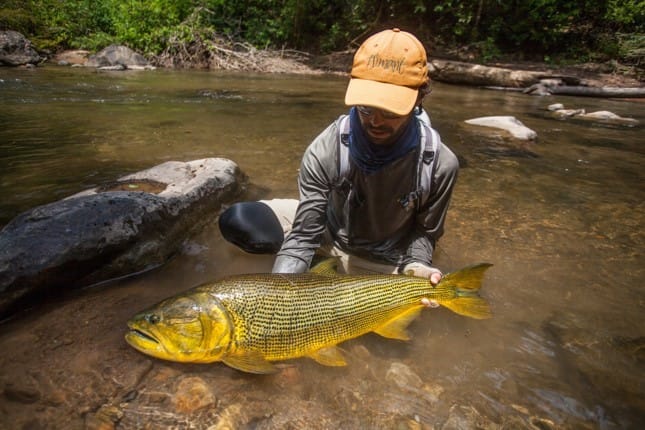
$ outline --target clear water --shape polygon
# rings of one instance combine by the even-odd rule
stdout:
[[[222,365],[199,366],[163,363],[153,360],[142,379],[124,384],[147,359],[124,345],[125,321],[133,314],[167,296],[227,274],[270,270],[271,258],[245,255],[222,241],[215,224],[187,242],[181,254],[156,271],[70,296],[0,327],[0,381],[6,394],[0,398],[0,424],[79,427],[103,405],[115,403],[127,388],[148,395],[120,404],[123,415],[116,428],[138,428],[145,422],[188,428],[228,419],[237,427],[250,428],[269,419],[303,427],[353,427],[448,428],[458,422],[512,428],[638,428],[645,423],[645,380],[644,205],[645,107],[642,102],[566,97],[532,97],[520,94],[437,84],[426,104],[435,127],[461,160],[462,169],[435,263],[446,272],[481,261],[493,262],[482,291],[494,310],[493,320],[473,321],[442,309],[425,312],[410,328],[413,338],[408,344],[369,336],[346,343],[351,365],[343,369],[328,369],[304,359],[293,361],[295,371],[276,377],[244,377]],[[238,162],[262,197],[296,197],[296,173],[301,155],[311,139],[346,109],[342,103],[346,82],[344,77],[269,75],[164,70],[136,73],[98,73],[90,70],[48,67],[28,70],[0,68],[0,226],[20,212],[168,160],[226,157]],[[178,388],[167,381],[195,374],[208,383],[216,398],[208,414],[184,413],[174,403],[154,402],[150,390],[176,397]],[[463,123],[466,119],[490,115],[513,115],[539,134],[537,143],[518,145]],[[555,102],[589,111],[606,110],[639,120],[641,125],[629,128],[551,119],[545,107]],[[294,413],[306,411],[309,421],[287,420]],[[395,371],[401,363],[416,379]]]

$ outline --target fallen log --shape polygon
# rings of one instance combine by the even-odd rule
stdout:
[[[454,61],[433,59],[429,63],[429,75],[431,79],[441,82],[488,87],[498,87],[525,88],[538,83],[545,79],[558,79],[569,85],[579,85],[581,80],[574,76],[563,75],[546,72],[515,70],[499,67],[487,66],[476,64]]]
[[[557,86],[548,88],[548,91],[552,94],[594,97],[621,98],[645,98],[645,87],[636,88],[634,87],[627,88],[609,87],[595,87],[573,86]]]
[[[574,86],[562,85],[560,81],[544,80],[539,83],[530,86],[523,90],[524,93],[532,95],[540,95],[540,96],[557,94],[562,95],[615,98],[645,98],[645,87],[629,87],[625,88],[619,87],[600,87]]]
[[[550,95],[554,94],[593,97],[620,98],[645,98],[645,87],[598,87],[586,86],[580,78],[573,76],[557,74],[551,72],[516,70],[506,68],[454,61],[434,59],[429,62],[429,75],[433,80],[441,82],[464,85],[480,86],[485,88],[509,91],[520,91],[533,95]]]

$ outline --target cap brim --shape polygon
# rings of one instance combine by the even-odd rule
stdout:
[[[352,78],[349,82],[345,98],[345,104],[350,106],[361,105],[379,108],[392,112],[398,115],[406,115],[412,111],[418,96],[418,89],[414,89],[408,87],[364,79]]]

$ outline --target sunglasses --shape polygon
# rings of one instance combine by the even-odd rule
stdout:
[[[387,119],[400,119],[406,115],[400,115],[381,109],[374,108],[366,106],[355,106],[359,113],[365,116],[371,116],[378,112],[382,118]]]

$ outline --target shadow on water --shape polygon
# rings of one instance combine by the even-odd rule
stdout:
[[[427,104],[435,126],[461,160],[462,170],[435,263],[447,272],[482,260],[495,264],[486,277],[483,293],[494,309],[493,320],[473,321],[442,309],[425,312],[411,327],[412,341],[405,343],[370,335],[344,343],[350,365],[345,368],[326,368],[306,359],[286,363],[281,372],[271,376],[244,375],[221,364],[189,365],[150,360],[127,346],[123,339],[126,321],[135,313],[167,296],[228,274],[270,271],[271,257],[247,255],[223,242],[215,223],[185,243],[181,253],[163,267],[139,276],[71,294],[31,310],[0,327],[0,428],[74,428],[108,426],[119,428],[203,428],[213,425],[235,428],[495,428],[636,428],[645,421],[644,389],[645,339],[643,279],[644,157],[643,127],[617,128],[550,119],[544,112],[548,104],[561,101],[566,107],[605,110],[645,122],[645,111],[638,102],[572,98],[545,98],[437,84]],[[302,153],[311,140],[346,108],[342,104],[346,80],[337,77],[248,75],[207,72],[98,73],[77,69],[39,68],[33,71],[0,69],[0,225],[27,209],[93,186],[107,186],[117,177],[173,159],[184,160],[216,156],[234,159],[249,176],[262,197],[296,197],[296,174]],[[489,115],[514,115],[539,134],[538,142],[520,146],[462,123],[465,119]]]

